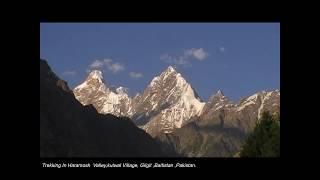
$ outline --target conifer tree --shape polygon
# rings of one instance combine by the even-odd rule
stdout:
[[[280,157],[280,118],[279,114],[273,115],[273,116],[268,113],[269,112],[264,112],[261,118],[258,122],[252,133],[250,134],[246,140],[245,144],[244,144],[240,153],[240,157]]]

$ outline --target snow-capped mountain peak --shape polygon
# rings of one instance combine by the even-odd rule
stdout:
[[[116,115],[127,115],[127,116],[131,115],[131,98],[127,94],[127,89],[123,87],[113,88],[112,86],[108,87],[105,84],[103,80],[103,75],[101,71],[97,70],[92,70],[89,74],[85,81],[74,89],[73,92],[77,100],[84,105],[92,104],[96,108],[98,112],[103,114],[110,113]]]
[[[219,99],[225,97],[222,91],[220,90],[216,91],[218,92],[212,94],[209,98],[209,102],[213,101],[213,100],[218,98]]]
[[[174,67],[172,66],[167,66],[169,67],[165,70],[168,72],[175,72],[176,71]]]
[[[102,82],[103,80],[103,76],[101,71],[99,70],[94,70],[90,72],[87,78],[88,79],[97,79]]]
[[[162,76],[165,80],[166,77],[174,75],[178,73],[173,66],[168,66],[160,75],[161,78]]]
[[[223,101],[227,99],[224,95],[222,91],[220,90],[219,90],[211,96],[210,97],[208,101],[208,103],[216,103],[218,101]]]
[[[220,97],[224,96],[223,92],[220,90],[219,89],[215,95],[217,96],[221,96]]]
[[[134,121],[144,122],[144,129],[151,134],[156,134],[160,131],[161,132],[171,132],[174,128],[179,128],[185,124],[185,121],[189,120],[193,116],[197,116],[201,111],[205,103],[201,102],[201,101],[197,94],[191,86],[182,75],[175,70],[172,66],[168,66],[160,75],[155,77],[150,83],[143,93],[138,104],[136,108],[138,114],[144,114],[146,121],[141,121],[144,119],[139,115],[135,116],[138,118],[133,118]]]
[[[220,90],[219,90],[211,96],[210,97],[203,110],[204,112],[209,110],[213,110],[214,111],[218,110],[222,108],[228,104],[230,103],[227,97],[225,96],[224,95],[222,91]]]
[[[116,88],[116,92],[119,94],[127,94],[128,92],[128,88],[123,87],[119,86],[121,87]]]

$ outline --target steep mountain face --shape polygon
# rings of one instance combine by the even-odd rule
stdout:
[[[200,116],[195,118],[189,123],[181,128],[176,130],[170,134],[159,134],[157,138],[181,154],[191,157],[228,157],[233,156],[240,151],[241,146],[244,141],[246,136],[252,131],[261,115],[263,111],[268,111],[272,113],[280,113],[280,91],[278,90],[267,92],[263,91],[242,99],[239,103],[233,104],[225,97],[221,91],[218,91],[217,93],[210,97],[209,102],[205,106]]]
[[[106,86],[103,80],[101,71],[92,71],[84,82],[75,88],[74,91],[75,97],[84,105],[92,104],[100,113],[105,114],[110,113],[119,116],[126,116],[132,118],[135,123],[153,136],[161,132],[168,133],[172,132],[174,129],[182,127],[191,117],[199,115],[205,103],[202,102],[189,83],[171,66],[170,66],[158,76],[153,79],[143,93],[144,94],[137,94],[132,100],[126,93],[123,88],[119,88],[114,91]]]
[[[141,129],[137,128],[133,122],[127,118],[121,118],[108,114],[107,115],[99,114],[92,105],[84,106],[77,101],[72,92],[65,81],[61,80],[53,73],[48,65],[45,61],[40,59],[40,157],[164,157],[171,156],[171,154],[163,152],[159,142],[156,141]],[[92,73],[92,81],[87,81],[89,87],[91,83],[99,83],[99,72]],[[104,91],[103,85],[100,90]],[[90,92],[90,87],[87,92]]]
[[[198,97],[196,93],[188,82],[183,78],[181,74],[176,71],[173,67],[170,66],[158,76],[154,78],[145,90],[141,96],[138,96],[133,100],[134,104],[135,113],[132,117],[135,122],[139,125],[143,125],[143,129],[150,134],[154,136],[160,133],[171,133],[174,129],[182,127],[191,117],[196,116],[200,114],[205,103],[201,102],[200,98]]]
[[[131,103],[131,99],[128,95],[126,89],[122,87],[117,88],[107,87],[103,79],[102,72],[98,70],[93,70],[88,76],[84,82],[78,86],[73,90],[75,96],[83,105],[87,105],[92,104],[96,108],[99,113],[105,114],[109,113],[118,116],[126,116],[130,117],[132,114]]]
[[[223,92],[220,90],[218,90],[217,93],[213,94],[209,99],[209,100],[205,105],[202,112],[203,112],[202,114],[208,113],[208,111],[216,111],[222,108],[226,105],[230,103],[230,102],[226,96],[224,96]]]
[[[190,122],[181,128],[176,130],[169,134],[158,134],[156,138],[160,140],[164,144],[165,144],[168,150],[174,150],[182,156],[189,157],[232,157],[237,152],[238,152],[245,138],[245,134],[237,129],[235,128],[222,128],[218,126],[199,126],[194,122]]]

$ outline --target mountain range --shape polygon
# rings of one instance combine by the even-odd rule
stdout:
[[[242,98],[239,102],[234,103],[227,98],[221,90],[214,93],[207,102],[202,101],[193,87],[176,69],[170,66],[157,76],[153,78],[143,92],[131,97],[127,94],[127,88],[108,85],[104,79],[101,71],[95,70],[91,71],[83,82],[71,91],[66,82],[58,78],[51,70],[46,61],[40,59],[40,157],[167,157],[171,156],[204,157],[233,157],[238,154],[245,139],[254,128],[263,112],[280,113],[280,90],[266,91],[261,91],[247,97]]]
[[[169,133],[177,128],[181,128],[191,117],[199,115],[205,104],[206,103],[202,102],[197,94],[188,82],[171,66],[170,66],[158,76],[153,79],[142,94],[138,94],[134,97],[130,98],[123,87],[120,87],[113,90],[105,85],[101,71],[95,70],[91,72],[83,83],[73,89],[76,98],[84,105],[92,104],[99,112],[104,114],[108,113],[120,116],[126,116],[131,118],[137,125],[142,127],[147,132],[151,135],[154,136],[160,133]]]
[[[242,112],[249,112],[250,115],[259,118],[263,111],[274,111],[280,108],[280,90],[268,91],[262,91],[247,97],[242,98],[239,103],[233,103],[225,96],[221,90],[213,94],[206,103],[202,101],[192,86],[171,66],[170,66],[158,76],[154,77],[142,94],[138,94],[132,98],[128,96],[126,88],[122,87],[115,88],[107,87],[102,75],[102,71],[96,70],[92,71],[83,83],[73,89],[75,96],[83,105],[91,104],[97,109],[99,113],[105,114],[109,113],[119,116],[125,116],[129,117],[139,126],[143,126],[144,129],[151,134],[157,134],[153,127],[157,125],[156,129],[161,129],[161,132],[170,133],[173,129],[180,128],[190,120],[193,116],[202,116],[205,120],[213,115],[217,115],[219,111],[228,111],[228,114],[238,114],[239,117]]]
[[[248,134],[252,131],[261,115],[264,111],[268,111],[272,113],[280,113],[280,90],[258,92],[250,96],[242,98],[239,102],[234,103],[225,96],[221,90],[218,91],[211,96],[207,102],[202,101],[195,90],[179,72],[171,66],[170,66],[153,79],[142,93],[133,97],[129,97],[124,87],[115,88],[107,87],[101,71],[95,70],[90,73],[84,82],[75,88],[73,92],[78,100],[84,105],[92,104],[100,114],[111,114],[129,117],[139,127],[143,129],[154,138],[160,140],[169,151],[173,149],[181,155],[192,157],[226,157],[233,156],[240,151],[241,146]]]
[[[225,97],[221,91],[219,91],[210,98],[209,102],[207,102],[200,116],[198,116],[193,119],[186,125],[170,134],[160,134],[156,137],[169,146],[168,149],[175,149],[176,152],[187,157],[233,157],[238,154],[246,138],[254,129],[260,117],[262,112],[267,111],[273,113],[280,113],[280,92],[276,90],[268,92],[263,91],[242,99],[239,103],[233,104]]]

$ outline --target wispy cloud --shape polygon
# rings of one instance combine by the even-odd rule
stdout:
[[[227,50],[224,49],[226,48],[222,46],[220,47],[219,48],[219,52],[223,53]]]
[[[186,66],[191,65],[184,56],[175,57],[168,54],[163,54],[160,58],[160,60],[162,60],[166,62],[167,63],[173,64]]]
[[[201,61],[208,57],[210,55],[206,52],[205,52],[203,48],[197,48],[199,49],[193,48],[185,50],[185,55],[186,57],[190,57],[190,56],[196,59],[197,60]]]
[[[136,79],[143,77],[143,74],[138,72],[130,72],[129,74],[131,78]]]
[[[96,60],[91,64],[88,66],[92,69],[101,69],[106,68],[113,73],[117,73],[118,72],[123,71],[125,70],[125,66],[122,64],[118,62],[114,62],[113,60],[108,58],[109,59],[100,60]]]
[[[99,69],[103,67],[104,65],[103,61],[97,60],[96,60],[91,64],[89,66],[90,68],[95,69]]]
[[[205,59],[209,56],[209,53],[205,52],[206,51],[202,48],[193,48],[184,50],[183,55],[178,56],[174,56],[167,54],[162,54],[164,55],[160,56],[160,60],[162,60],[167,63],[174,64],[186,67],[190,67],[191,66],[191,62],[189,62],[193,59],[201,61]]]
[[[112,61],[108,61],[111,59],[107,59],[107,61],[105,60],[106,65],[108,69],[109,70],[113,72],[113,73],[117,73],[117,72],[125,70],[125,69],[124,65],[117,62],[113,63]]]
[[[64,76],[73,76],[77,74],[77,72],[75,71],[65,71],[61,74]]]
[[[165,60],[163,61],[168,60],[172,59],[172,56],[171,56],[167,54],[164,54],[160,56],[160,60]]]

